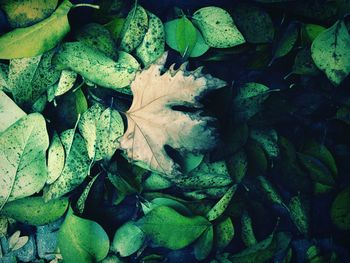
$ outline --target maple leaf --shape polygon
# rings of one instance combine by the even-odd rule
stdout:
[[[164,146],[167,145],[180,152],[200,152],[207,151],[213,148],[217,142],[217,138],[215,130],[210,124],[214,119],[212,117],[202,116],[200,98],[205,92],[225,86],[226,82],[208,75],[203,75],[200,68],[194,71],[186,71],[186,63],[181,66],[178,70],[174,70],[174,66],[162,74],[167,55],[167,52],[156,62],[143,71],[138,73],[131,85],[131,89],[133,93],[134,97],[132,104],[126,114],[128,122],[128,127],[126,133],[121,137],[120,142],[121,149],[125,151],[128,158],[132,160],[140,163],[148,169],[162,174],[170,178],[174,178],[181,174],[179,167],[168,154]],[[185,112],[173,109],[175,106],[182,106],[197,109],[195,112]]]

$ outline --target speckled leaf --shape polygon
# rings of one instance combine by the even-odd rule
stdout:
[[[107,159],[107,160],[111,159],[116,150],[119,148],[119,143],[118,139],[124,134],[124,126],[122,118],[119,112],[111,108],[107,108],[100,116],[97,122],[96,127],[96,152],[95,159],[98,160],[103,159]]]
[[[245,176],[248,170],[248,158],[246,153],[244,150],[240,150],[232,156],[227,160],[226,161],[227,168],[230,174],[233,179],[234,183],[240,183]]]
[[[171,208],[163,206],[154,209],[138,221],[138,225],[155,244],[174,250],[186,247],[199,237],[211,224],[205,218],[200,216],[186,217],[180,214]]]
[[[326,74],[328,78],[333,84],[338,85],[343,81],[350,72],[350,36],[346,26],[343,21],[337,21],[333,26],[319,34],[317,38],[313,42],[311,48],[311,54],[314,61],[317,67]]]
[[[350,201],[350,187],[347,187],[338,194],[332,204],[331,211],[330,210],[332,222],[340,229],[346,231],[350,230],[350,205],[349,207]]]
[[[118,52],[118,62],[114,61],[103,53],[95,49],[78,42],[64,43],[61,48],[55,56],[53,60],[58,70],[59,69],[73,70],[83,76],[85,79],[103,87],[118,90],[119,88],[123,88],[127,86],[131,83],[140,67],[137,61],[130,55],[124,52]]]
[[[22,223],[33,225],[42,225],[51,223],[55,221],[63,215],[67,209],[69,203],[67,198],[58,199],[48,202],[44,202],[44,200],[40,195],[35,197],[28,197],[13,201],[6,204],[1,211],[0,214],[7,216],[16,220]]]
[[[284,207],[286,207],[281,196],[280,195],[273,184],[263,176],[259,176],[256,178],[260,189],[261,189],[263,195],[270,203],[280,205]]]
[[[90,161],[86,147],[84,139],[78,133],[74,133],[74,137],[69,153],[66,152],[66,158],[65,165],[61,174],[58,178],[53,184],[49,185],[44,194],[44,200],[48,201],[52,199],[58,198],[71,191],[81,184],[88,174],[90,166]]]
[[[106,55],[116,61],[118,57],[117,51],[116,44],[109,31],[103,26],[99,24],[95,23],[91,23],[84,26],[75,34],[75,38],[79,41],[106,54]]]
[[[136,56],[140,59],[145,67],[152,63],[160,57],[164,53],[165,47],[165,37],[164,28],[162,23],[160,19],[152,13],[148,12],[148,16],[149,20],[148,25],[148,29],[140,45],[136,48],[135,52]]]
[[[2,132],[21,118],[27,114],[20,108],[2,91],[0,91],[0,132]]]
[[[233,17],[236,24],[238,28],[243,35],[247,42],[254,43],[269,43],[273,41],[274,35],[274,26],[269,14],[262,9],[254,5],[242,2],[235,7],[233,11]]]
[[[43,116],[37,113],[33,113],[23,117],[7,129],[0,134],[0,163],[0,170],[2,175],[0,179],[0,208],[8,201],[11,201],[31,195],[41,190],[45,183],[47,178],[46,155],[46,151],[49,145],[49,142],[46,128],[46,124]]]
[[[8,73],[8,65],[0,63],[0,90],[2,90],[6,89],[7,85]]]
[[[250,133],[250,137],[259,143],[261,147],[265,150],[266,154],[271,158],[276,158],[279,154],[278,140],[278,136],[277,132],[273,129],[252,129]]]
[[[268,87],[264,85],[259,83],[249,82],[239,86],[237,93],[233,101],[233,105],[234,117],[237,121],[246,121],[260,111],[262,107],[262,103],[268,98],[270,91]]]
[[[14,0],[10,1],[4,0],[0,0],[0,7],[4,10],[7,15],[7,17],[12,28],[23,27],[27,27],[36,23],[42,20],[50,15],[55,9],[59,0],[31,0],[27,1],[19,0]]]
[[[15,29],[5,34],[0,37],[0,59],[7,59],[37,56],[55,47],[70,30],[67,14],[73,5],[68,0],[64,0],[61,4],[51,16],[29,27]],[[54,30],[55,34],[51,34]]]
[[[101,174],[99,173],[91,179],[87,185],[77,201],[76,206],[77,211],[78,209],[79,214],[81,214],[84,212],[85,206],[86,201],[89,195],[91,189],[94,184],[94,183],[99,176]]]
[[[66,70],[62,70],[61,73],[57,88],[55,91],[54,96],[58,96],[62,95],[67,92],[73,87],[75,82],[77,78],[77,73],[73,72],[75,71]]]
[[[48,152],[47,162],[48,168],[48,177],[46,183],[48,184],[52,184],[60,175],[64,167],[65,159],[65,151],[60,139],[56,131],[53,135]]]
[[[118,253],[122,257],[127,257],[133,254],[139,250],[142,246],[144,243],[146,239],[146,237],[144,233],[134,222],[130,221],[118,228],[114,235],[113,241],[111,245],[111,250],[114,252]]]
[[[247,211],[243,211],[242,215],[241,216],[241,238],[244,244],[248,247],[255,246],[253,245],[257,244],[257,240],[254,232],[252,220]]]
[[[120,38],[121,38],[120,47],[123,51],[129,52],[133,51],[135,48],[141,44],[142,40],[145,35],[147,31],[149,22],[148,21],[148,16],[146,11],[141,5],[137,5],[130,11],[127,17],[125,22],[124,22]]]
[[[209,46],[217,48],[224,48],[233,47],[245,43],[245,40],[243,36],[236,27],[232,18],[228,12],[218,7],[208,6],[210,7],[205,7],[198,10],[193,14],[192,20],[194,24],[198,27],[203,35],[204,39]]]
[[[232,221],[230,217],[225,217],[224,219],[219,222],[214,227],[214,245],[215,249],[219,251],[223,251],[229,244],[232,240],[235,234],[235,230]]]
[[[299,231],[301,233],[306,236],[307,235],[308,235],[310,229],[310,225],[308,212],[304,203],[300,196],[295,196],[290,199],[288,206],[290,213],[291,218],[295,225]]]
[[[212,208],[207,214],[206,216],[209,221],[212,221],[216,219],[222,215],[224,213],[235,193],[237,188],[237,185],[232,185],[225,194]]]
[[[213,236],[214,238],[213,226],[210,226],[198,239],[195,243],[194,246],[194,254],[196,259],[201,261],[202,260],[206,259],[209,255],[212,249],[213,245]]]
[[[100,261],[106,257],[108,253],[110,244],[108,236],[102,227],[97,223],[93,221],[81,218],[73,214],[73,210],[69,209],[68,213],[58,233],[58,247],[65,263],[91,263]]]

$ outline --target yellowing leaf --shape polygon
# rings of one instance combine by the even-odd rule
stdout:
[[[67,14],[73,5],[67,0],[65,0],[50,17],[36,24],[29,27],[15,29],[5,34],[0,37],[0,59],[5,59],[29,57],[37,56],[51,49],[57,45],[70,30]]]
[[[41,114],[34,113],[23,117],[0,134],[0,190],[0,209],[7,202],[31,195],[41,190],[45,183],[47,178],[46,155],[46,151],[49,145],[49,142],[47,133],[45,120]]]
[[[325,73],[330,81],[336,85],[339,85],[346,77],[350,72],[350,36],[346,26],[343,21],[337,21],[333,26],[319,34],[317,38],[313,42],[311,48],[311,54],[314,61],[317,67]]]
[[[128,128],[126,132],[120,140],[121,148],[125,150],[127,157],[134,161],[139,162],[149,169],[153,170],[173,178],[180,174],[178,165],[170,158],[164,147],[166,144],[176,150],[197,152],[211,149],[215,144],[215,130],[207,125],[213,118],[200,116],[198,112],[192,113],[178,111],[172,108],[176,106],[184,106],[198,109],[202,105],[198,102],[198,98],[206,91],[224,86],[225,82],[207,75],[203,75],[198,71],[188,73],[183,65],[178,71],[171,69],[165,73],[161,74],[166,57],[165,54],[157,63],[152,65],[147,69],[138,74],[131,86],[134,97],[133,102],[130,108],[126,113],[128,121]]]

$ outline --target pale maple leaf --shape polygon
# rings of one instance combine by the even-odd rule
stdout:
[[[150,66],[146,69],[138,73],[131,85],[131,89],[134,97],[132,104],[126,114],[128,122],[128,127],[126,133],[120,138],[120,146],[125,152],[128,158],[136,162],[141,162],[142,165],[151,170],[162,174],[170,178],[174,178],[181,174],[179,167],[167,153],[164,146],[167,145],[180,152],[200,152],[207,151],[213,148],[217,141],[217,137],[216,130],[209,124],[215,120],[211,117],[203,116],[200,110],[202,105],[199,101],[200,97],[207,91],[223,87],[227,84],[219,79],[201,73],[201,68],[194,71],[186,71],[186,64],[183,64],[178,70],[174,70],[173,66],[168,70],[162,74],[167,55],[166,52],[158,61]],[[194,112],[185,112],[172,109],[175,106],[183,106],[198,109]]]

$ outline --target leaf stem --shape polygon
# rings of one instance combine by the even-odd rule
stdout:
[[[100,9],[100,6],[99,5],[95,5],[91,4],[81,3],[82,4],[77,4],[73,6],[73,8],[82,7],[89,7],[95,9]]]

